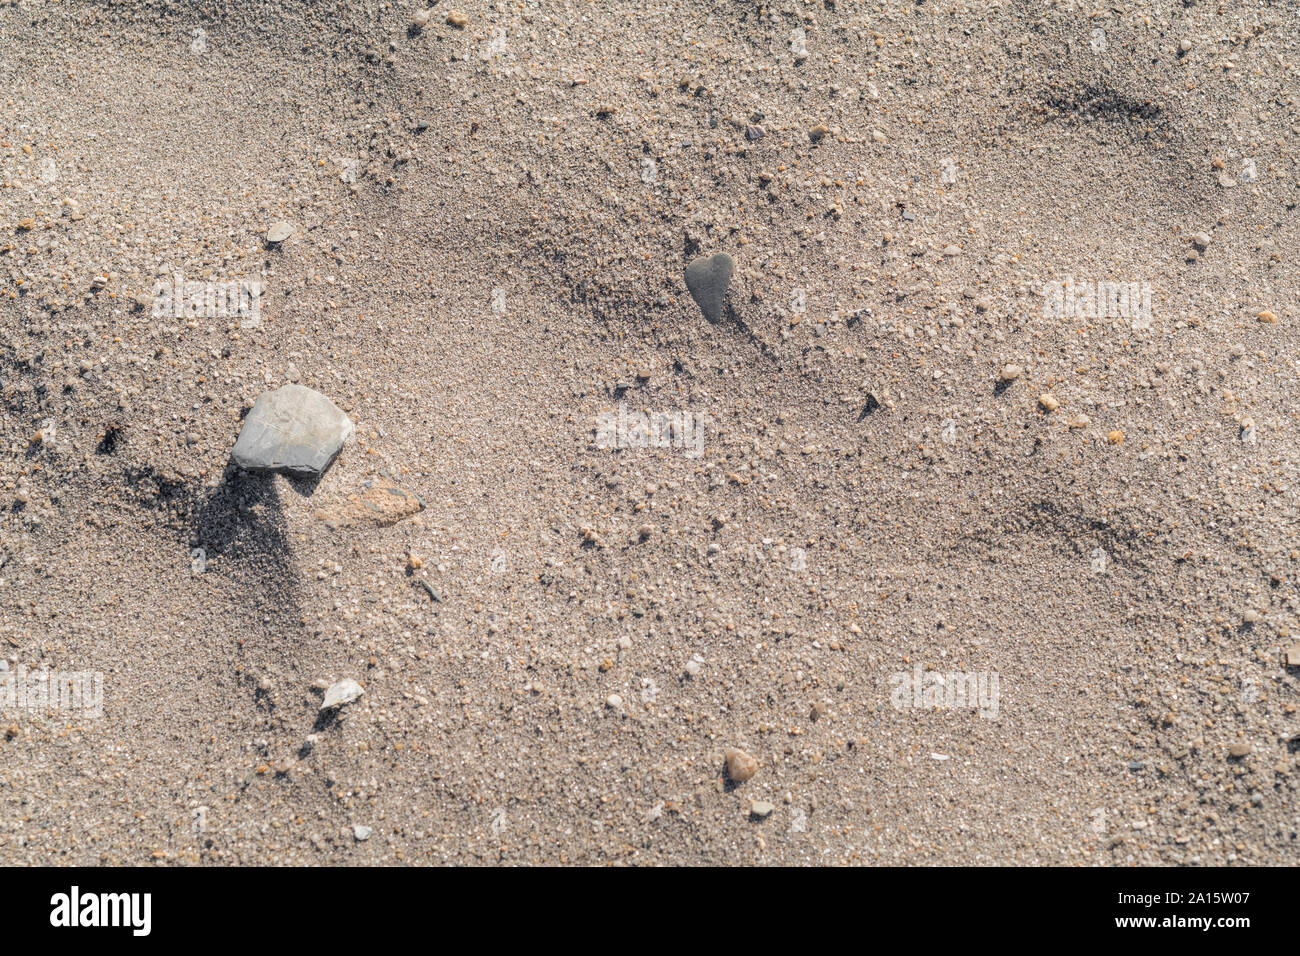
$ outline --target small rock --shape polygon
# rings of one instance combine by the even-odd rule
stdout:
[[[759,769],[758,761],[752,756],[743,750],[732,748],[727,751],[725,755],[727,773],[732,780],[738,783],[742,783],[753,777]]]
[[[411,26],[418,30],[424,28],[428,23],[432,15],[432,9],[420,9],[413,13],[411,17]]]
[[[611,694],[606,700],[606,706],[611,709],[616,710],[621,710],[623,705],[623,701],[620,695],[616,694]]]
[[[324,395],[304,386],[291,384],[261,395],[246,418],[232,454],[236,466],[253,471],[273,471],[318,476],[328,469],[354,430],[349,418]]]
[[[1252,754],[1252,747],[1249,743],[1239,742],[1231,745],[1228,752],[1230,757],[1234,759],[1239,759]]]
[[[1008,383],[1017,380],[1021,375],[1023,371],[1019,365],[1015,364],[1007,364],[1002,369],[1000,375],[1000,380]]]
[[[373,835],[373,828],[361,825],[355,825],[353,828],[353,834],[356,841],[361,842],[367,841]]]
[[[423,510],[425,506],[423,500],[415,493],[399,486],[384,477],[365,483],[360,492],[348,494],[345,499],[333,498],[327,500],[314,512],[316,517],[334,529],[358,525],[373,525],[381,527],[388,527]],[[416,558],[422,562],[418,565],[408,565],[414,570],[423,565],[422,559]]]
[[[715,324],[722,316],[725,295],[735,269],[735,262],[729,254],[721,252],[709,257],[700,257],[691,262],[685,270],[685,284],[707,320]]]
[[[1296,667],[1300,667],[1300,642],[1287,649],[1284,653],[1284,659],[1287,666]]]
[[[750,815],[755,818],[761,819],[765,819],[773,813],[775,808],[771,802],[759,800],[750,803]]]
[[[747,125],[745,133],[746,139],[752,142],[759,140],[765,137],[766,133],[764,128],[760,125]]]
[[[1045,393],[1039,397],[1039,405],[1047,412],[1053,412],[1060,407],[1060,402],[1056,397],[1049,393]]]
[[[462,12],[455,10],[450,10],[446,17],[446,22],[452,26],[458,28],[464,28],[468,22],[468,17]]]
[[[364,693],[364,689],[354,679],[346,678],[332,684],[326,692],[320,709],[323,711],[335,709],[351,703],[359,699]]]
[[[1198,249],[1203,250],[1208,247],[1211,241],[1211,237],[1206,232],[1199,232],[1191,235],[1191,240]]]
[[[296,227],[285,221],[277,221],[267,230],[265,238],[268,243],[279,244],[285,241],[293,235],[296,231]]]
[[[684,669],[686,674],[693,678],[698,677],[702,669],[700,663],[694,660],[689,660],[686,664]],[[1300,645],[1298,645],[1296,650],[1300,651]]]
[[[1183,38],[1178,45],[1181,52],[1186,53],[1190,51],[1193,45],[1191,39]]]

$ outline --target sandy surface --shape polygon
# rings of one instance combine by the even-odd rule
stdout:
[[[440,2],[419,30],[406,3],[19,3],[0,4],[0,646],[9,670],[101,673],[103,717],[27,709],[0,713],[0,863],[1264,864],[1300,862],[1300,670],[1284,664],[1297,624],[1298,88],[1300,22],[1288,4],[607,2]],[[242,417],[262,391],[293,381],[321,390],[349,413],[357,432],[319,484],[244,475],[228,463]],[[197,283],[262,283],[258,316],[160,314],[150,294],[178,273]],[[598,440],[601,414],[642,411],[703,417],[702,451]],[[897,675],[997,677],[996,707],[896,705]],[[1045,290],[1067,281],[1137,284],[1151,308],[1055,315]],[[682,283],[688,261],[725,250],[737,261],[724,318],[708,323]],[[385,480],[421,497],[425,510],[389,524],[337,519]],[[324,687],[350,677],[366,689],[361,700],[321,715]],[[744,782],[727,776],[732,747],[759,764]],[[277,220],[296,230],[280,245],[263,240]]]

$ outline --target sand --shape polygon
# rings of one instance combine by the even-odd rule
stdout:
[[[1300,670],[1284,663],[1297,639],[1297,204],[1296,19],[1285,6],[1023,3],[465,2],[435,5],[421,29],[406,3],[19,3],[0,5],[0,645],[8,674],[99,675],[103,713],[34,707],[0,711],[0,864],[1293,864],[1300,861]],[[242,474],[229,460],[242,420],[260,393],[296,381],[346,410],[357,431],[320,481]],[[736,260],[723,315],[708,322],[683,283],[688,262],[723,251]],[[325,688],[350,678],[365,694],[322,713]],[[366,506],[391,485],[405,492],[392,513]],[[725,755],[736,748],[757,766],[732,780]],[[199,293],[194,309],[176,308],[176,283]]]

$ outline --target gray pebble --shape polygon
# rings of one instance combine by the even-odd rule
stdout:
[[[244,469],[255,471],[276,471],[317,477],[326,471],[353,432],[353,425],[349,418],[323,394],[300,385],[289,385],[261,395],[246,418],[232,454],[235,464]]]

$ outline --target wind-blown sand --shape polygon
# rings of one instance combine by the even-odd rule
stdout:
[[[945,3],[437,3],[422,30],[405,3],[19,3],[0,6],[0,641],[9,670],[102,674],[103,714],[0,711],[0,863],[1265,864],[1300,862],[1300,670],[1284,663],[1297,631],[1298,20],[1287,5]],[[317,389],[349,413],[357,432],[319,483],[243,474],[228,462],[242,419],[260,393],[292,381]],[[258,313],[176,315],[162,286],[179,276],[205,290],[259,286]],[[721,251],[737,262],[722,319],[708,323],[682,281],[688,262]],[[677,426],[657,448],[624,426],[644,411]],[[391,484],[426,505],[380,514],[364,504]],[[351,677],[365,696],[322,716],[324,687]],[[936,707],[933,671],[979,698]],[[724,755],[736,747],[759,765],[743,783],[729,777]],[[1127,301],[1089,294],[1087,282],[1124,283]],[[281,220],[295,230],[282,244],[263,238]]]

